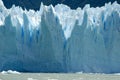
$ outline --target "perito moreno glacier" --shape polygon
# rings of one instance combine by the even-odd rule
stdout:
[[[0,0],[0,71],[7,70],[14,70],[24,72],[78,72],[83,71],[81,72],[100,73],[115,73],[120,72],[120,5],[116,2],[112,3],[114,4],[108,3],[106,4],[102,7],[95,7],[97,8],[91,7],[88,3],[82,10],[79,6],[76,10],[69,9],[71,8],[67,6],[62,4],[59,4],[53,7],[52,5],[48,6],[46,6],[41,3],[40,8],[40,10],[36,11],[32,10],[26,11],[28,10],[23,10],[21,7],[15,6],[13,4],[12,8],[8,9],[4,6],[3,2]]]

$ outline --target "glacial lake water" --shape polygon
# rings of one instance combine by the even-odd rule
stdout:
[[[0,80],[120,80],[120,74],[93,74],[79,73],[65,73],[67,74],[63,73],[27,73],[13,74],[4,74],[0,73]]]

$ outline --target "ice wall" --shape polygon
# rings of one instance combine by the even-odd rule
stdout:
[[[114,4],[109,3],[102,7],[90,8],[90,5],[86,5],[83,9],[79,8],[75,10],[71,10],[68,6],[61,4],[59,4],[54,7],[52,5],[48,6],[46,6],[41,3],[40,10],[35,12],[34,10],[22,10],[21,7],[17,7],[13,5],[14,6],[10,9],[6,9],[3,4],[1,0],[0,1],[0,71],[5,70],[15,70],[25,72],[77,72],[81,71],[86,72],[94,72],[109,73],[113,73],[120,72],[120,58],[119,60],[120,54],[120,5],[116,2],[112,3]]]

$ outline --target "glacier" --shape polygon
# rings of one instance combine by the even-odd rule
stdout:
[[[95,7],[97,8],[91,7],[88,3],[82,10],[79,6],[75,11],[75,9],[71,9],[67,5],[61,4],[59,4],[53,7],[52,5],[47,6],[42,3],[41,2],[40,8],[41,9],[37,11],[31,10],[23,10],[21,7],[13,5],[12,8],[8,9],[3,4],[2,0],[0,0],[0,71],[14,70],[22,72],[75,72],[98,73],[115,73],[120,72],[120,16],[120,6],[117,2],[105,4],[103,7]]]

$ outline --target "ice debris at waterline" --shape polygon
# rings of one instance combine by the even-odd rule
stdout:
[[[80,71],[84,72],[88,72],[113,73],[120,72],[120,5],[116,2],[112,3],[114,4],[109,3],[102,7],[98,7],[94,8],[89,6],[91,5],[86,5],[83,9],[79,8],[75,10],[71,10],[68,6],[61,4],[59,4],[54,7],[52,5],[48,6],[46,6],[41,3],[40,10],[38,11],[31,10],[27,11],[28,10],[24,10],[20,7],[17,7],[13,5],[12,8],[8,9],[5,8],[2,1],[0,0],[0,71],[7,70],[13,70],[25,72],[80,72]]]
[[[1,74],[22,74],[16,71],[9,70],[7,71],[2,71]]]

